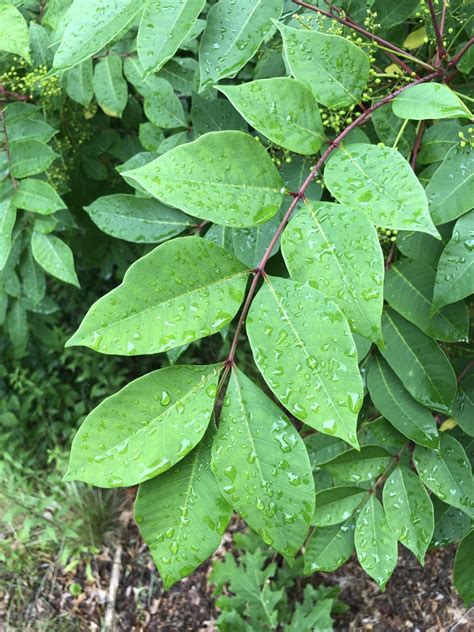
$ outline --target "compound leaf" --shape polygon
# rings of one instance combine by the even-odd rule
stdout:
[[[172,58],[181,44],[186,38],[196,21],[205,4],[205,0],[148,0],[146,3],[141,17],[137,39],[137,50],[141,65],[146,73],[159,71],[164,64]]]
[[[346,206],[324,202],[308,202],[290,223],[284,232],[282,239],[282,252],[291,277],[297,281],[306,282],[334,299],[344,313],[353,331],[377,342],[381,339],[381,320],[383,300],[383,285],[384,265],[383,256],[375,229],[366,217]]]
[[[357,352],[347,321],[338,307],[323,294],[307,285],[275,277],[266,277],[266,282],[253,301],[247,319],[247,331],[256,363],[270,388],[293,415],[322,432],[340,437],[352,445],[358,447],[356,433],[357,417],[362,401],[362,383],[357,364]]]
[[[378,356],[373,356],[370,361],[367,379],[367,386],[371,399],[378,410],[393,426],[407,437],[417,443],[432,448],[437,448],[439,444],[437,426],[434,418],[429,410],[413,399],[397,376],[390,368],[387,363]]]
[[[54,188],[47,182],[37,179],[29,178],[20,181],[16,192],[14,196],[14,202],[17,207],[25,210],[43,215],[48,215],[66,208],[65,204]]]
[[[143,6],[142,0],[74,0],[64,17],[61,26],[63,30],[61,40],[54,56],[54,68],[63,70],[73,67],[99,51],[104,47],[131,22]]]
[[[34,230],[32,237],[31,244],[33,257],[40,266],[48,273],[64,282],[80,287],[74,265],[73,253],[67,244],[54,235],[41,233]]]
[[[308,575],[318,571],[329,572],[336,570],[350,558],[354,549],[354,521],[351,519],[343,523],[332,526],[320,528],[316,527],[306,545],[303,557],[304,561],[304,574]]]
[[[436,225],[443,224],[459,217],[471,209],[474,196],[474,150],[470,147],[453,147],[448,153],[441,164],[433,175],[426,189],[426,193],[432,218]]]
[[[410,87],[397,96],[392,102],[392,108],[394,113],[400,118],[404,119],[419,120],[453,118],[461,117],[466,118],[471,118],[471,114],[462,102],[450,88],[444,84],[436,83],[427,83]]]
[[[474,601],[474,575],[472,571],[474,564],[474,531],[471,531],[461,542],[456,553],[453,576],[454,586],[463,600],[466,608],[470,607]]]
[[[295,78],[310,87],[317,101],[330,108],[339,108],[359,102],[363,91],[367,83],[369,72],[369,59],[362,49],[341,36],[303,29],[295,29],[281,24],[277,24],[283,38],[285,56],[292,74]]]
[[[377,227],[405,230],[416,230],[440,237],[430,217],[427,198],[424,190],[407,161],[395,149],[362,143],[355,143],[347,146],[342,146],[334,152],[325,169],[324,176],[325,182],[332,195],[340,202],[357,211],[363,212]]]
[[[457,440],[445,433],[440,433],[440,450],[432,450],[420,446],[416,446],[413,457],[418,473],[425,485],[444,502],[459,509],[473,517],[474,513],[474,488],[470,463],[462,446]]]
[[[355,530],[355,546],[358,559],[365,572],[375,580],[383,590],[396,565],[398,553],[397,548],[397,538],[388,524],[383,507],[375,495],[371,494],[369,499],[358,515]]]
[[[81,480],[100,487],[132,486],[166,471],[183,458],[196,446],[206,431],[212,414],[221,365],[212,365],[203,367],[178,365],[156,370],[129,383],[120,391],[106,399],[87,416],[74,439],[67,476],[67,480]]]
[[[200,92],[219,82],[222,78],[234,76],[257,51],[265,37],[273,26],[271,20],[280,18],[283,8],[283,0],[240,0],[236,2],[232,0],[219,0],[210,10],[207,17],[206,27],[202,36],[199,51],[200,75]]]
[[[137,243],[158,243],[169,239],[179,234],[193,224],[193,220],[179,210],[166,206],[158,201],[126,194],[117,194],[98,198],[90,205],[85,208],[94,223],[105,233],[114,237]]]
[[[287,558],[293,558],[305,539],[314,510],[314,483],[310,464],[304,443],[293,426],[276,404],[239,370],[235,369],[232,373],[222,409],[220,422],[213,446],[212,467],[222,491],[230,504],[265,541]]]
[[[166,242],[134,263],[126,272],[122,284],[98,300],[87,313],[79,328],[66,345],[83,345],[105,354],[135,355],[156,353],[174,348],[215,333],[227,325],[235,315],[243,298],[248,271],[235,257],[207,240],[196,237],[182,237]]]
[[[249,124],[276,144],[299,154],[308,155],[315,154],[319,149],[325,137],[318,106],[310,89],[298,81],[285,77],[280,77],[252,81],[236,86],[222,86],[218,89],[227,97]]]
[[[192,215],[224,225],[243,227],[262,223],[268,220],[279,210],[283,196],[281,190],[283,182],[265,149],[250,135],[237,131],[222,131],[205,134],[195,141],[179,146],[140,168],[121,174],[134,180],[155,197]]]
[[[467,306],[462,302],[456,302],[440,310],[431,318],[430,313],[436,276],[436,272],[428,266],[421,262],[407,259],[395,262],[386,273],[384,292],[385,298],[390,306],[426,334],[438,340],[449,342],[460,341],[468,341],[469,320]]]
[[[385,483],[383,491],[383,501],[385,512],[389,526],[398,540],[416,555],[422,565],[424,562],[424,556],[432,538],[434,527],[434,511],[432,502],[418,476],[406,467],[398,466],[390,475]]]
[[[452,304],[472,294],[474,290],[474,210],[459,218],[454,227],[452,236],[442,253],[439,261],[434,288],[433,306],[432,311],[436,311],[443,306]]]
[[[384,313],[382,320],[384,347],[379,347],[381,353],[392,369],[398,376],[409,393],[420,403],[427,407],[450,415],[457,388],[456,379],[452,366],[442,349],[430,338],[396,312],[389,308]]]

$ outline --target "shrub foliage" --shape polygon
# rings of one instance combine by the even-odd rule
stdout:
[[[86,417],[74,440],[67,477],[105,487],[139,486],[135,516],[167,587],[191,572],[214,552],[234,510],[287,561],[302,556],[305,573],[336,570],[355,552],[363,568],[383,589],[396,565],[399,541],[423,563],[428,548],[462,541],[455,564],[455,581],[467,604],[474,598],[467,555],[474,497],[471,471],[474,395],[467,300],[473,291],[474,231],[470,70],[474,62],[468,1],[441,1],[308,3],[298,0],[166,0],[85,0],[15,3],[0,3],[1,123],[0,316],[18,354],[26,349],[28,331],[56,308],[47,291],[49,276],[78,287],[73,256],[94,248],[78,238],[93,234],[89,219],[102,233],[103,243],[135,244],[136,250],[100,251],[107,269],[138,256],[117,286],[93,304],[68,343],[111,355],[136,356],[164,353],[162,368],[141,376],[105,400]],[[179,364],[179,357],[198,340],[203,358],[215,355],[208,364]]]

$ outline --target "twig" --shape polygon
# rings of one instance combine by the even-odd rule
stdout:
[[[448,68],[451,68],[457,65],[457,64],[460,60],[468,51],[474,43],[474,37],[472,37],[466,44],[448,63]]]
[[[433,66],[421,60],[381,37],[369,31],[349,18],[345,18],[334,14],[302,0],[292,0],[293,3],[321,14],[329,18],[337,21],[347,27],[376,42],[393,53],[400,54],[423,67],[429,70],[434,70]],[[404,69],[411,73],[414,71],[405,64],[405,68]],[[397,64],[402,65],[398,59],[394,60]]]
[[[422,139],[426,123],[423,119],[419,124],[415,141],[413,148],[411,159],[411,166],[414,172],[415,171],[417,158],[418,153],[421,146]]]
[[[4,141],[5,150],[8,164],[8,173],[15,191],[18,189],[18,184],[16,179],[11,172],[11,156],[9,140],[6,125],[4,111],[1,107],[0,110],[0,122],[3,129]]]
[[[113,562],[111,575],[107,599],[107,607],[104,619],[104,631],[114,631],[115,608],[117,593],[120,581],[121,567],[122,546],[120,543],[116,549]]]
[[[443,43],[443,38],[434,8],[432,0],[427,0],[427,2],[429,9],[437,43],[437,48],[434,66],[439,67],[443,58],[445,57],[447,53]]]
[[[260,262],[254,271],[254,277],[249,289],[239,318],[226,362],[225,376],[234,363],[239,336],[258,286],[259,279],[265,275],[265,267],[278,240],[300,200],[305,198],[306,189],[319,173],[323,165],[335,149],[339,147],[344,138],[354,129],[369,119],[373,112],[392,100],[407,89],[415,85],[428,82],[442,75],[441,69],[436,72],[414,81],[400,88],[389,94],[363,112],[330,143],[297,192],[293,194],[293,199],[284,216],[277,228]]]

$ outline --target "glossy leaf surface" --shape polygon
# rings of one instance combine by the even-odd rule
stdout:
[[[212,365],[204,367],[179,365],[154,371],[131,382],[120,391],[105,400],[89,414],[81,426],[73,442],[67,478],[71,480],[81,480],[102,487],[118,487],[134,485],[154,477],[166,471],[183,458],[196,446],[205,432],[212,414],[221,365]]]
[[[253,301],[247,320],[247,331],[256,363],[269,386],[289,411],[308,425],[328,434],[338,436],[354,446],[358,446],[356,435],[357,414],[362,402],[362,384],[357,365],[357,352],[347,322],[338,307],[323,294],[307,285],[275,277],[267,277],[266,282]],[[316,322],[320,325],[316,329],[311,325]]]
[[[295,281],[305,282],[331,297],[339,306],[347,318],[352,331],[376,341],[381,339],[381,319],[383,299],[383,281],[384,269],[383,256],[375,230],[366,217],[346,206],[324,202],[308,202],[290,223],[284,233],[282,240],[282,253],[291,276]]]
[[[126,355],[138,355],[165,351],[219,331],[231,321],[242,301],[248,272],[242,264],[230,254],[206,240],[195,237],[185,237],[167,242],[133,264],[126,273],[122,284],[94,304],[86,315],[80,327],[67,344],[88,346],[102,353]]]
[[[251,381],[236,368],[231,374],[230,382],[222,409],[220,422],[213,446],[212,466],[222,491],[230,504],[265,541],[287,558],[293,558],[304,541],[314,510],[314,486],[310,463],[303,441],[281,410]]]
[[[192,215],[230,226],[243,227],[262,223],[271,218],[279,209],[282,198],[281,190],[283,182],[264,148],[250,136],[241,132],[223,131],[203,135],[198,140],[178,147],[140,168],[123,174],[142,186],[153,196]]]

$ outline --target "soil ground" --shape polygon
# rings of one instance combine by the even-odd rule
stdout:
[[[465,632],[474,630],[474,610],[466,611],[453,589],[451,575],[454,552],[452,548],[432,552],[428,555],[425,567],[420,567],[414,557],[400,547],[399,564],[384,593],[362,571],[355,560],[350,561],[336,573],[314,575],[310,581],[316,585],[321,582],[341,587],[341,599],[348,604],[349,610],[336,618],[335,629],[342,631],[360,630],[378,632]],[[165,593],[146,547],[141,541],[135,529],[129,525],[123,536],[120,566],[120,579],[115,602],[116,630],[130,632],[214,632],[217,613],[208,579],[210,564],[204,564],[190,576]],[[11,593],[0,594],[0,630],[43,630],[49,632],[99,631],[105,615],[113,554],[105,550],[93,563],[94,582],[87,581],[81,568],[65,576],[56,566],[50,564],[40,570],[37,583],[20,612],[14,612],[10,605]],[[81,594],[75,597],[70,594],[68,588],[73,580],[83,587]],[[231,536],[226,534],[221,551],[230,547]]]

